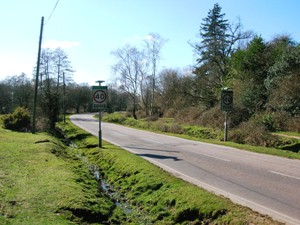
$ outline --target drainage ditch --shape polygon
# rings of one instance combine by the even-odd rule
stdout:
[[[116,206],[120,208],[126,215],[133,213],[133,209],[131,208],[130,203],[129,205],[124,197],[123,197],[116,191],[114,189],[101,175],[98,166],[91,163],[89,161],[87,157],[81,154],[76,144],[70,142],[69,147],[77,151],[75,155],[75,157],[79,159],[90,172],[98,182],[98,192],[106,194],[112,200]]]

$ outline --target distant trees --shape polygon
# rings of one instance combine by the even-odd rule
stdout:
[[[135,72],[128,81],[133,81],[135,89],[127,89],[126,94],[135,96],[134,105],[138,104],[140,109],[144,110],[146,115],[160,115],[164,113],[169,116],[180,115],[187,115],[204,125],[222,126],[223,117],[219,105],[221,88],[225,86],[233,88],[234,92],[234,109],[231,115],[231,125],[236,127],[245,122],[249,121],[253,124],[258,123],[268,129],[286,129],[288,121],[296,121],[300,114],[299,84],[300,74],[300,45],[286,35],[278,36],[267,42],[263,38],[248,31],[244,32],[240,21],[231,24],[226,18],[219,4],[215,4],[201,24],[199,32],[200,40],[197,44],[191,44],[197,56],[195,65],[191,72],[178,69],[165,69],[157,72],[157,60],[160,55],[155,53],[155,49],[159,51],[166,41],[159,36],[155,36],[159,43],[151,42],[146,43],[146,47],[140,51],[140,57],[136,62]],[[120,79],[132,67],[126,66],[121,70],[116,70],[121,68],[118,63],[114,68]],[[118,54],[118,59],[137,59],[128,54],[124,58],[124,54]],[[120,89],[114,89],[114,98],[121,94]],[[120,83],[123,88],[130,83],[124,81]]]
[[[159,92],[159,99],[158,97],[159,102],[155,103],[162,109],[162,112],[166,112],[169,110],[173,110],[178,111],[188,107],[193,106],[194,102],[194,98],[188,94],[193,84],[193,78],[184,72],[177,69],[164,69],[159,75],[159,84],[158,88]]]
[[[287,111],[293,115],[300,115],[300,87],[299,83],[300,79],[300,44],[297,44],[288,37],[284,36],[279,39],[280,40],[276,39],[272,44],[275,52],[281,52],[281,54],[277,55],[276,59],[274,63],[270,68],[268,72],[268,76],[265,82],[266,88],[269,94],[269,101],[267,107],[273,110]]]
[[[64,81],[68,83],[73,81],[72,80],[72,76],[74,72],[74,71],[69,60],[67,54],[60,48],[58,48],[54,50],[50,49],[43,49],[41,55],[40,75],[39,80],[39,85],[45,89],[49,89],[55,87],[58,91],[58,87],[63,85]]]
[[[73,71],[72,67],[67,55],[61,48],[58,48],[54,50],[48,49],[43,49],[41,55],[40,73],[39,84],[39,95],[40,93],[39,102],[40,106],[43,111],[45,115],[49,120],[49,128],[53,129],[56,121],[58,120],[59,115],[62,110],[63,106],[64,92],[66,84],[72,81],[72,77]]]
[[[126,111],[128,107],[126,106],[130,105],[130,97],[128,93],[120,88],[119,87],[117,83],[110,83],[112,84],[108,84],[108,91],[109,95],[107,107],[107,111],[110,113],[117,111]]]
[[[232,60],[232,72],[237,80],[234,87],[237,91],[240,90],[239,94],[239,98],[237,99],[237,103],[240,103],[242,107],[247,109],[250,115],[257,111],[262,110],[267,100],[267,95],[266,88],[264,82],[267,77],[268,73],[268,64],[270,61],[268,58],[268,48],[261,37],[255,37],[248,45],[246,49],[240,49],[233,55]]]
[[[43,49],[41,57],[38,92],[38,106],[37,111],[38,129],[53,129],[55,125],[55,122],[59,120],[59,116],[64,113],[64,109],[68,112],[75,112],[88,111],[91,98],[91,87],[87,84],[77,84],[72,81],[72,77],[73,69],[66,53],[61,49],[52,50],[48,49]],[[34,83],[28,78],[26,74],[22,73],[22,74],[9,77],[0,82],[0,113],[12,113],[18,106],[26,109],[30,112],[33,107],[33,101]]]
[[[113,51],[112,50],[112,54],[115,58],[117,62],[113,65],[112,69],[117,76],[119,88],[125,92],[131,98],[132,112],[133,117],[137,120],[136,112],[138,108],[142,108],[147,115],[157,113],[156,106],[155,107],[154,97],[156,93],[157,71],[157,66],[160,59],[161,49],[166,41],[158,34],[150,33],[145,41],[145,48],[139,50],[138,48],[128,45]]]
[[[145,61],[144,52],[139,51],[137,48],[127,45],[124,47],[116,50],[111,53],[117,58],[117,63],[113,67],[114,72],[119,75],[120,88],[126,92],[131,97],[132,103],[132,114],[135,119],[137,119],[136,113],[137,107],[138,102],[139,104],[139,98],[141,94],[142,88],[142,83],[146,75],[146,70],[147,66]]]
[[[146,95],[145,94],[143,98],[147,100],[143,102],[146,107],[146,114],[150,111],[150,115],[153,115],[155,112],[155,91],[156,89],[158,64],[161,56],[161,50],[167,40],[161,37],[159,34],[155,33],[149,33],[146,39],[145,38],[146,50],[145,48],[146,54],[146,59],[149,66],[150,75],[147,77],[149,82],[148,81],[146,86],[147,90]],[[150,103],[150,109],[148,109],[149,105],[148,103]],[[149,89],[151,90],[150,93],[151,93],[149,96]]]
[[[33,93],[33,88],[30,80],[23,72],[21,75],[17,75],[9,77],[8,77],[2,82],[0,82],[0,96],[1,94],[0,103],[0,112],[3,113],[7,113],[11,112],[18,106],[26,108],[28,108],[31,106]]]
[[[234,110],[230,113],[231,125],[237,127],[250,121],[253,128],[258,123],[270,130],[287,129],[287,124],[300,124],[293,121],[299,121],[300,113],[300,45],[288,35],[277,36],[268,42],[258,35],[253,36],[251,32],[244,32],[240,21],[232,25],[225,17],[219,4],[215,4],[204,19],[200,26],[200,42],[191,45],[197,56],[194,67],[186,70],[182,68],[172,68],[159,70],[159,62],[161,58],[161,51],[166,42],[159,34],[150,33],[144,41],[144,45],[138,47],[127,45],[111,52],[116,62],[111,68],[117,76],[115,82],[108,85],[108,112],[129,110],[136,119],[141,116],[150,116],[154,119],[160,115],[177,116],[181,119],[189,117],[200,125],[217,127],[222,126],[223,116],[219,106],[221,87],[226,86],[233,88],[234,94]],[[62,111],[62,100],[64,95],[66,100],[65,109],[70,112],[89,111],[91,94],[90,87],[86,84],[78,84],[71,82],[73,70],[66,54],[60,49],[55,50],[43,49],[41,59],[41,70],[39,87],[40,99],[40,108],[47,118],[52,118],[51,125],[52,127]],[[9,77],[0,83],[0,113],[12,112],[18,105],[31,108],[32,100],[32,82],[23,74],[19,76]],[[299,125],[295,125],[293,130],[300,129]]]
[[[232,84],[237,93],[236,103],[240,105],[243,108],[247,109],[250,115],[255,114],[253,113],[266,110],[277,111],[285,111],[293,115],[299,114],[299,110],[300,104],[298,94],[293,94],[300,90],[296,84],[299,79],[300,57],[299,45],[295,44],[288,36],[280,36],[269,42],[265,42],[261,37],[255,37],[248,45],[245,49],[238,50],[232,57],[232,65],[231,69],[235,80]]]
[[[66,111],[71,112],[79,113],[83,111],[86,112],[89,110],[89,105],[91,102],[91,87],[87,84],[86,84],[69,83],[66,87],[66,96],[65,107]]]
[[[202,20],[203,22],[200,27],[200,32],[201,43],[193,44],[192,45],[198,57],[194,72],[197,78],[193,90],[190,94],[201,100],[206,107],[213,107],[216,103],[218,98],[217,96],[221,87],[225,85],[229,77],[229,58],[236,49],[240,41],[250,38],[251,34],[250,32],[242,32],[242,26],[239,21],[237,24],[230,25],[228,21],[224,18],[225,14],[221,12],[221,8],[218,3],[214,5],[213,9],[208,12],[208,16]]]

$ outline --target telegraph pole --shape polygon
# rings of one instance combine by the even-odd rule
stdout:
[[[65,76],[65,72],[63,72],[63,120],[65,124],[66,122],[66,111],[65,107],[66,109],[65,104],[65,99],[66,91]]]
[[[38,51],[37,66],[36,74],[35,85],[34,100],[33,107],[32,128],[32,133],[34,134],[36,130],[35,122],[36,118],[36,107],[37,101],[38,83],[39,72],[40,64],[41,47],[42,41],[43,30],[44,22],[44,17],[42,17],[41,22],[40,34],[39,41]]]

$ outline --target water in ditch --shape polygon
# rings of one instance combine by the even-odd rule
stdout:
[[[129,214],[133,211],[129,205],[123,197],[122,199],[119,195],[107,181],[102,177],[101,177],[98,166],[95,165],[90,163],[87,157],[82,155],[79,151],[75,156],[76,156],[76,158],[80,159],[85,166],[91,173],[97,181],[98,183],[98,190],[100,193],[104,193],[110,197],[113,201],[116,206],[122,209],[122,210],[125,214]],[[68,146],[74,149],[78,149],[77,145],[73,143],[72,143]]]

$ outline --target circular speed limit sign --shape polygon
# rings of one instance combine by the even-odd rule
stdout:
[[[95,103],[100,103],[98,104],[103,103],[106,101],[107,96],[105,91],[101,90],[96,90],[98,91],[95,91],[93,95],[93,99]]]
[[[233,101],[232,96],[232,94],[224,94],[223,96],[223,100],[222,98],[224,104],[227,105],[231,105]]]
[[[222,90],[221,95],[221,110],[224,111],[232,111],[233,107],[233,91],[229,89],[229,91],[227,88],[226,90]]]

